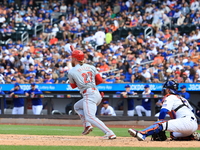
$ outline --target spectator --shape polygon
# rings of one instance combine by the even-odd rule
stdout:
[[[183,14],[180,14],[180,16],[177,20],[177,24],[178,26],[183,25],[185,18]]]
[[[64,71],[60,71],[60,75],[57,81],[57,83],[66,83],[67,79],[67,77],[65,75]]]
[[[199,2],[195,0],[193,0],[193,1],[190,6],[190,9],[193,11],[197,11],[199,7]]]
[[[136,111],[138,116],[142,116],[142,112],[143,112],[147,115],[145,116],[151,116],[151,99],[145,98],[147,99],[142,99],[142,103],[141,105],[137,105],[135,108]],[[150,96],[150,95],[155,93],[151,92],[150,87],[147,83],[144,87],[144,90],[142,94],[144,98],[146,94],[146,97]]]
[[[106,44],[110,44],[110,43],[112,40],[112,30],[110,28],[109,30],[106,34]]]
[[[53,84],[54,82],[54,80],[52,78],[50,73],[46,73],[44,77],[44,83],[49,84]]]
[[[101,109],[101,114],[99,115],[104,116],[116,116],[116,114],[112,106],[110,106],[108,101],[104,101],[103,103],[103,107]]]
[[[113,73],[111,73],[109,78],[107,79],[106,80],[107,83],[115,83],[116,79],[115,78],[115,74]]]
[[[144,78],[145,76],[146,81],[149,82],[150,82],[151,75],[147,70],[145,67],[143,69],[142,67],[142,72],[141,74]]]
[[[95,34],[95,38],[97,46],[98,45],[103,45],[105,41],[105,32],[103,32],[103,31],[100,27],[99,29]]]
[[[56,45],[58,43],[58,39],[54,36],[56,35],[52,35],[52,36],[49,42],[49,45]]]
[[[187,73],[185,72],[182,73],[183,83],[191,83],[192,82],[189,78]]]
[[[67,6],[64,4],[59,4],[58,2],[42,3],[41,8],[36,7],[32,4],[36,2],[31,1],[25,8],[23,4],[19,9],[12,4],[8,4],[8,8],[2,6],[2,14],[0,11],[0,39],[6,40],[10,38],[14,38],[13,34],[20,29],[23,24],[30,34],[32,34],[32,29],[38,25],[45,25],[45,31],[39,35],[29,36],[31,42],[25,43],[25,46],[21,43],[9,42],[1,52],[0,56],[15,65],[15,56],[20,56],[19,59],[24,65],[19,71],[23,76],[29,69],[29,64],[39,64],[43,67],[46,63],[53,68],[54,62],[57,61],[57,57],[59,57],[65,65],[65,60],[64,56],[67,52],[69,55],[71,51],[65,50],[72,44],[75,49],[86,49],[86,57],[89,61],[88,62],[102,63],[102,60],[108,59],[107,64],[111,69],[115,68],[119,61],[128,62],[129,66],[126,65],[127,71],[130,65],[132,67],[138,63],[142,63],[157,59],[157,55],[161,55],[165,59],[164,62],[170,60],[170,68],[172,66],[172,75],[176,70],[176,64],[172,64],[171,60],[174,55],[179,54],[183,52],[187,55],[191,56],[191,60],[197,64],[198,64],[198,45],[197,45],[199,37],[198,20],[199,13],[195,4],[199,5],[198,1],[191,2],[190,9],[186,2],[178,3],[174,1],[161,2],[159,5],[151,4],[147,4],[145,8],[143,5],[138,6],[139,2],[133,3],[131,2],[133,1],[119,2],[114,3],[114,6],[107,2],[103,3],[93,4],[93,6],[83,5],[79,2],[75,2]],[[123,32],[119,38],[118,27],[128,27],[137,25],[145,27],[152,25],[155,31],[151,37],[144,37],[142,33],[136,33],[138,28],[131,29],[128,36]],[[172,22],[172,26],[168,26],[170,16],[174,19],[178,25],[187,25],[193,22],[196,27],[195,32],[184,31],[179,27],[176,28]],[[54,42],[49,42],[52,36],[52,28],[50,26],[55,24],[61,15],[62,15],[60,23],[54,27],[55,31],[54,35],[57,35],[58,41]],[[166,67],[158,73],[158,77],[159,81],[163,82],[163,76],[168,67]],[[179,65],[180,71],[183,66],[181,57],[177,57],[176,60],[180,61]],[[190,72],[191,69],[186,71],[188,74],[189,78],[193,79],[194,73]],[[34,60],[31,63],[24,58],[29,55]],[[133,73],[140,71],[140,68],[135,69],[132,68]],[[45,60],[47,56],[53,58],[48,61]],[[106,37],[105,32],[107,36],[112,34],[112,39]],[[95,49],[95,45],[104,45],[97,47],[97,52]],[[111,60],[111,55],[118,58]],[[7,83],[11,82],[8,76],[8,81],[4,81]],[[67,16],[63,15],[64,12],[68,14]],[[51,74],[56,78],[56,74]],[[125,28],[119,28],[123,31]],[[14,70],[13,65],[10,68]],[[125,43],[123,41],[126,36]],[[65,59],[69,59],[67,55]],[[106,8],[105,13],[103,8]],[[58,66],[62,68],[65,68],[62,66]],[[160,77],[162,74],[162,80]],[[102,49],[98,52],[100,48]]]
[[[191,19],[190,14],[187,14],[184,20],[184,25],[192,23],[192,17]]]
[[[192,80],[193,83],[196,83],[200,78],[199,74],[197,73],[199,72],[196,72],[193,79]]]
[[[188,100],[190,99],[190,95],[187,91],[186,93],[186,87],[187,86],[183,85],[179,88],[181,88],[181,90],[178,94],[184,98]]]
[[[100,72],[108,71],[109,70],[109,66],[107,65],[105,59],[104,61],[103,59],[102,64],[100,67]]]
[[[190,10],[187,3],[184,3],[182,8],[181,9],[181,13],[183,16],[187,16],[185,15],[189,14]]]
[[[146,78],[142,75],[142,71],[138,71],[138,73],[137,71],[133,78],[134,80],[133,84],[134,83],[146,83],[147,82]]]

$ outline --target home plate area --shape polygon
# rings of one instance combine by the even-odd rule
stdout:
[[[151,138],[148,138],[144,141],[139,141],[135,138],[131,137],[117,137],[117,139],[111,140],[105,140],[98,136],[54,136],[34,135],[18,135],[4,134],[0,134],[0,145],[29,145],[50,146],[100,146],[125,147],[200,147],[200,142],[198,141],[170,141],[170,139],[167,140],[162,142],[156,141],[151,141]]]

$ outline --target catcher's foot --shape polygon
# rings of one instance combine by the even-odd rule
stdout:
[[[145,136],[137,131],[133,129],[129,129],[128,132],[129,132],[131,136],[135,137],[140,141],[144,141],[145,140]]]
[[[191,135],[193,135],[195,140],[200,141],[200,133],[196,132],[195,132]]]
[[[93,127],[91,126],[87,126],[86,128],[85,126],[84,132],[83,130],[82,135],[86,135],[90,133],[91,131],[92,133]]]

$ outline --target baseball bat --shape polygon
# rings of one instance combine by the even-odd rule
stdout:
[[[73,45],[70,45],[71,52],[75,51],[75,49]]]

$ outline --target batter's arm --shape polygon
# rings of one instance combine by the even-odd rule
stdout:
[[[101,76],[99,75],[101,74],[97,74],[95,75],[95,79],[96,85],[97,85],[101,84],[103,81]]]
[[[68,75],[69,83],[72,88],[73,89],[77,87],[77,85],[73,78],[72,77],[71,73],[69,71]]]

